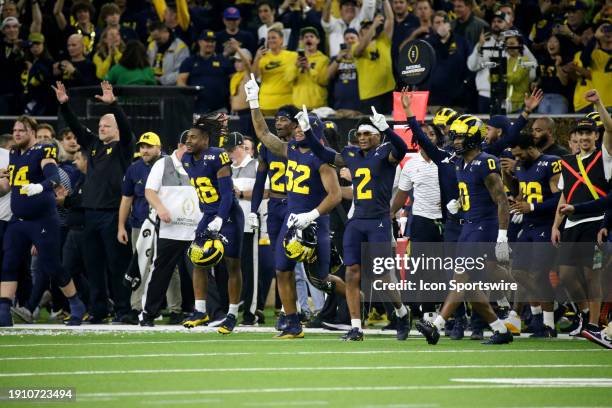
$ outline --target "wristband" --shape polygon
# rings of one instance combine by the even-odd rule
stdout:
[[[498,241],[500,241],[500,239],[505,240],[507,240],[507,230],[503,229],[499,229],[498,232],[497,242]]]
[[[249,100],[248,102],[251,110],[258,109],[259,109],[259,104],[258,100]]]

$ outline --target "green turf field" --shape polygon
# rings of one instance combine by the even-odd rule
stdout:
[[[0,337],[0,387],[72,387],[76,389],[77,402],[68,404],[37,404],[0,402],[0,406],[57,406],[110,407],[173,406],[286,407],[317,406],[392,407],[612,407],[612,353],[585,341],[569,340],[538,341],[521,338],[506,347],[483,346],[471,340],[453,341],[443,338],[437,346],[429,346],[418,336],[401,343],[388,336],[367,336],[363,343],[340,343],[337,334],[309,334],[302,340],[274,340],[271,333],[235,333],[228,337],[205,332],[109,333],[48,332],[44,335],[17,335],[15,331]]]

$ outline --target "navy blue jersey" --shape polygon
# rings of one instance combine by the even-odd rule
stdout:
[[[20,149],[15,148],[10,151],[8,171],[9,171],[9,183],[11,187],[11,210],[16,218],[29,219],[35,219],[57,214],[54,190],[45,189],[42,193],[28,197],[26,193],[21,190],[24,185],[41,183],[46,179],[42,172],[41,161],[44,159],[57,159],[57,148],[52,145],[47,145],[37,144],[22,153]]]
[[[553,196],[550,186],[550,179],[554,176],[561,173],[562,167],[560,158],[556,156],[546,155],[539,155],[541,156],[527,167],[524,162],[518,162],[514,169],[515,174],[519,182],[519,189],[524,200],[531,204],[541,204],[546,200]],[[524,215],[523,222],[530,222],[538,224],[552,224],[555,216],[555,211],[549,211],[543,212],[535,211]]]
[[[286,188],[288,199],[288,213],[299,213],[311,211],[317,207],[325,197],[327,193],[323,186],[319,171],[320,167],[325,164],[310,151],[302,153],[297,146],[296,142],[293,140],[288,143],[287,154],[286,184]]]
[[[139,159],[129,166],[123,179],[122,188],[122,196],[133,197],[132,207],[129,219],[130,226],[134,228],[140,228],[142,224],[148,215],[149,207],[148,203],[145,197],[145,188],[147,179],[152,167],[152,164],[147,164],[141,159]]]
[[[287,159],[279,157],[270,152],[262,143],[259,143],[258,147],[260,158],[266,163],[268,168],[267,172],[270,182],[270,191],[281,194],[286,194],[286,181],[285,176],[287,164]]]
[[[355,207],[354,218],[380,218],[389,214],[393,183],[397,165],[389,161],[389,155],[393,149],[390,143],[384,143],[364,154],[358,147],[352,146],[345,147],[342,151],[341,156],[351,172],[353,187],[353,200]]]
[[[196,190],[200,203],[200,209],[205,214],[216,214],[221,200],[217,172],[224,166],[229,166],[231,161],[228,155],[222,148],[210,147],[201,153],[201,158],[197,161],[190,152],[184,154],[182,160],[183,167],[190,177],[190,181]],[[239,206],[235,198],[233,206]]]
[[[493,201],[485,184],[485,179],[489,174],[494,173],[500,174],[500,166],[497,157],[481,152],[469,163],[465,165],[462,157],[457,163],[455,168],[457,177],[461,208],[464,214],[464,219],[474,221],[497,218],[497,204]]]

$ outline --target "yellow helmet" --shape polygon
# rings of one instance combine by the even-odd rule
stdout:
[[[595,112],[591,112],[585,116],[588,118],[594,121],[595,121],[596,126],[601,129],[603,128],[603,122],[600,115],[597,111],[593,111]]]
[[[460,148],[455,148],[456,153],[461,154],[467,151],[480,147],[482,143],[486,129],[483,121],[474,115],[460,115],[455,121],[452,122],[449,131],[449,135],[452,141],[457,137],[463,137],[464,139]]]
[[[291,259],[297,262],[303,262],[312,263],[316,261],[317,257],[316,249],[317,243],[317,230],[316,223],[312,223],[302,230],[292,227],[288,229],[283,241],[283,245],[287,258]]]
[[[216,234],[206,232],[200,237],[196,238],[189,247],[187,253],[194,266],[203,267],[211,267],[217,265],[223,257],[224,253],[224,246],[227,242],[226,238],[218,233]]]
[[[435,115],[433,119],[433,125],[445,126],[452,123],[459,115],[455,110],[448,108],[441,108]]]

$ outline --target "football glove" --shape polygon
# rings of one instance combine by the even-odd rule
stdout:
[[[454,215],[457,214],[460,208],[460,204],[458,200],[454,199],[453,199],[449,201],[446,206],[448,211],[452,214]]]
[[[44,187],[40,184],[26,184],[28,185],[24,185],[21,189],[21,191],[25,193],[28,197],[40,194],[42,191],[43,193]]]
[[[385,116],[382,114],[377,113],[377,112],[374,106],[371,106],[371,111],[372,109],[373,116],[370,116],[370,120],[375,127],[380,131],[383,132],[389,128],[389,126],[386,121]]]
[[[295,116],[296,121],[297,120],[299,125],[301,129],[305,132],[311,128],[310,126],[307,109],[305,105],[302,106],[302,111],[298,112]]]
[[[259,109],[258,93],[259,95],[259,87],[253,73],[250,74],[251,79],[244,84],[246,95],[246,99],[249,103],[250,109]]]
[[[215,233],[219,232],[222,227],[223,221],[222,217],[216,216],[215,217],[207,226],[207,231],[214,233]]]
[[[290,214],[287,224],[287,227],[290,228],[294,226],[298,229],[302,230],[312,223],[312,222],[318,218],[320,214],[317,209],[315,209],[307,213],[294,214]]]
[[[259,228],[259,217],[257,213],[252,212],[248,215],[247,219],[251,229],[255,230]]]
[[[499,262],[508,262],[509,260],[510,250],[508,242],[507,234],[507,230],[499,230],[498,234],[497,241],[495,248],[495,253],[496,257]]]

